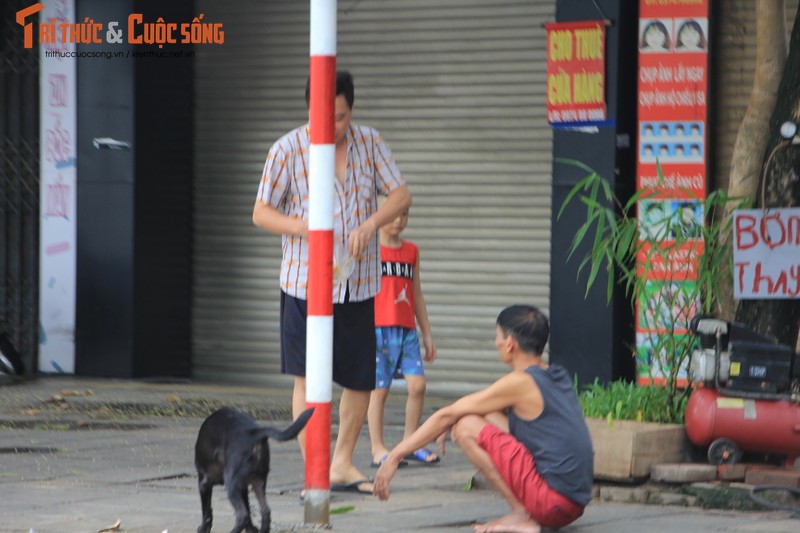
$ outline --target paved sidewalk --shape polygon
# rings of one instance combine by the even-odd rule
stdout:
[[[259,420],[281,427],[290,422],[290,398],[288,381],[257,387],[239,387],[189,383],[155,383],[63,377],[47,377],[0,386],[0,533],[96,533],[120,520],[118,531],[136,533],[194,533],[201,517],[193,460],[193,445],[203,416],[218,406],[233,405],[255,414]],[[331,500],[330,530],[344,533],[399,532],[468,532],[475,521],[484,521],[505,513],[508,509],[492,490],[479,487],[467,492],[464,488],[475,472],[458,448],[451,445],[441,464],[430,466],[413,464],[399,471],[394,482],[389,503],[365,495],[332,493]],[[789,533],[800,532],[800,520],[780,511],[731,512],[703,510],[695,507],[628,504],[595,500],[579,520],[561,531],[568,533],[690,533],[711,531]],[[268,500],[272,508],[273,532],[322,530],[321,526],[303,526],[304,507],[298,502],[304,471],[296,443],[272,443],[272,471],[268,485]],[[391,394],[387,410],[387,440],[394,443],[402,434],[404,393]],[[228,532],[233,525],[233,513],[220,486],[214,490],[214,532]],[[357,447],[357,463],[371,476],[368,433],[365,427]],[[426,414],[451,400],[445,396],[429,395]]]

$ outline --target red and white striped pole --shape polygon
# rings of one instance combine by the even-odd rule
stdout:
[[[333,309],[332,296],[333,274],[333,206],[335,170],[334,108],[336,93],[336,62],[337,0],[310,0],[310,82],[309,223],[308,237],[309,249],[306,357],[306,407],[315,407],[315,411],[306,428],[305,511],[305,522],[328,524],[330,492],[329,468],[330,462],[333,339]]]

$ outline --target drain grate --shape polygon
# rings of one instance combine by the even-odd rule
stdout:
[[[0,420],[0,429],[27,429],[45,431],[63,431],[86,430],[116,430],[129,431],[153,428],[154,426],[150,424],[134,423],[115,421],[91,420]]]
[[[56,453],[60,451],[58,448],[44,447],[0,447],[0,454],[52,454]]]
[[[124,402],[88,403],[83,407],[71,403],[71,407],[99,414],[116,414],[124,416],[139,416],[204,418],[222,407],[234,407],[248,414],[258,420],[292,420],[291,405],[268,406],[249,404],[240,404],[213,399],[190,399],[182,399],[178,402],[156,403]]]
[[[222,407],[234,407],[248,414],[257,420],[273,421],[282,420],[292,420],[292,413],[291,404],[287,402],[274,403],[270,405],[251,402],[237,402],[218,399],[194,398],[181,399],[176,401],[147,402],[127,401],[100,401],[96,397],[60,398],[56,401],[45,402],[49,410],[54,403],[56,409],[71,413],[77,413],[93,418],[133,418],[137,417],[180,418],[205,418],[216,410]],[[37,406],[32,409],[41,408]]]
[[[155,483],[165,481],[177,480],[186,479],[197,479],[197,473],[191,474],[193,473],[180,472],[182,473],[169,474],[167,475],[148,478],[137,480],[136,483]]]

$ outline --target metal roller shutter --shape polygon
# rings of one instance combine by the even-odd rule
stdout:
[[[472,389],[502,374],[493,345],[496,313],[510,303],[532,303],[548,311],[551,168],[551,132],[545,118],[545,33],[541,23],[555,18],[553,0],[530,1],[440,0],[339,1],[338,67],[352,70],[356,84],[355,122],[376,126],[390,145],[415,197],[405,237],[420,245],[422,281],[440,359],[428,369],[430,389]],[[308,119],[303,97],[308,65],[308,3],[291,0],[256,2],[199,1],[198,7],[208,21],[224,22],[225,44],[219,47],[198,47],[196,62],[196,124],[194,376],[201,379],[266,383],[279,373],[278,308],[279,237],[265,234],[251,225],[252,206],[267,149],[279,136]]]

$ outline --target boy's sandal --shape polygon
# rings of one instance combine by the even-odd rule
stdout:
[[[425,465],[430,465],[435,464],[440,462],[441,458],[432,451],[426,448],[417,449],[413,454],[406,455],[405,459],[419,462]],[[433,460],[430,456],[434,456]]]

